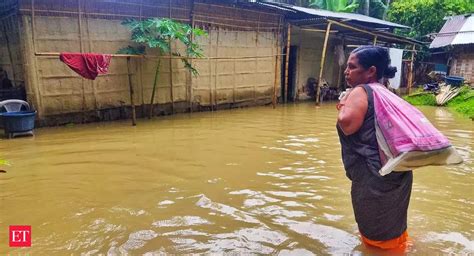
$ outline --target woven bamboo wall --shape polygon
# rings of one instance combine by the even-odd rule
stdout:
[[[113,58],[108,74],[100,76],[94,81],[82,79],[59,60],[57,56],[34,56],[39,52],[83,52],[114,53],[119,49],[130,44],[130,32],[120,23],[123,18],[169,17],[185,22],[189,22],[208,31],[210,36],[199,39],[203,47],[206,58],[194,61],[200,73],[199,77],[192,77],[179,60],[163,59],[155,102],[159,104],[165,104],[191,101],[198,106],[216,106],[220,104],[259,104],[271,102],[275,77],[275,56],[277,52],[278,27],[281,17],[276,14],[238,8],[227,5],[219,5],[212,1],[193,3],[189,0],[167,1],[136,0],[132,1],[68,0],[20,0],[21,24],[25,62],[31,63],[26,69],[28,73],[27,83],[30,91],[35,94],[28,97],[39,111],[41,119],[63,114],[87,112],[130,105],[126,58]],[[135,91],[135,104],[140,105],[149,104],[157,59],[153,58],[131,60],[132,83]],[[148,51],[147,55],[156,55],[156,52]]]
[[[460,76],[464,77],[465,81],[469,83],[474,83],[474,54],[470,53],[464,53],[460,54],[457,54],[453,61],[450,73],[450,75]]]

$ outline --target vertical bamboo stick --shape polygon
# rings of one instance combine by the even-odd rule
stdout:
[[[411,93],[411,89],[413,84],[413,76],[414,60],[414,56],[416,48],[416,46],[417,45],[413,44],[410,61],[409,73],[408,82],[407,94],[409,95]]]
[[[213,110],[213,105],[212,80],[212,63],[210,58],[208,58],[209,76],[209,105],[211,110]],[[209,51],[208,50],[209,56],[207,57],[211,57],[212,49],[212,29],[209,25],[209,43],[208,47]]]
[[[285,70],[284,93],[284,103],[287,103],[288,97],[288,87],[289,65],[290,55],[291,37],[291,24],[288,24],[287,33],[286,57]]]
[[[276,49],[275,64],[275,73],[274,80],[273,97],[272,102],[273,108],[276,108],[277,96],[277,92],[278,72],[278,66],[280,51],[279,47],[279,43],[281,28],[281,18],[282,20],[281,16],[278,22],[278,28],[275,34],[275,39],[276,37],[275,44]]]
[[[130,69],[130,57],[127,57],[127,69],[128,79],[130,94],[130,99],[132,111],[132,126],[136,126],[136,113],[134,99],[134,90],[132,82],[132,75]]]
[[[170,83],[170,91],[171,105],[171,109],[173,115],[175,113],[174,98],[174,92],[173,73],[173,67],[172,52],[173,48],[172,47],[172,43],[170,40],[169,45],[170,50],[169,57],[170,55],[169,64]],[[171,20],[172,16],[172,9],[171,0],[169,0],[169,17]]]
[[[232,91],[232,103],[235,104],[236,102],[236,94],[235,96],[236,92],[236,79],[237,81],[236,77],[237,77],[236,71],[237,59],[233,59],[233,75],[234,77]]]
[[[191,114],[193,111],[193,75],[191,70],[189,70],[189,75],[188,73],[189,79],[189,107]],[[194,14],[193,15],[194,9],[194,0],[191,0],[192,4],[191,5],[191,11],[190,15],[191,23],[191,27],[194,31],[195,27]],[[194,33],[191,33],[191,44],[194,43]],[[192,66],[193,64],[193,59],[190,59],[189,61]]]
[[[377,36],[374,36],[373,43],[374,47],[376,45],[377,41]]]
[[[171,50],[169,56],[170,56],[169,63],[170,88],[171,107],[172,114],[176,113],[175,112],[174,99],[174,91],[173,74],[173,65],[172,55]],[[170,45],[170,51],[172,48],[172,44],[170,40],[169,47]]]
[[[324,43],[321,57],[320,70],[319,74],[319,78],[317,86],[316,95],[316,104],[319,105],[320,103],[320,90],[321,84],[323,77],[323,75],[325,60],[327,48],[328,40],[330,32],[330,27],[331,29],[332,22],[328,22],[327,28],[326,30]]]
[[[218,81],[218,64],[219,60],[218,59],[216,59],[214,64],[214,70],[215,74],[214,87],[215,87],[214,92],[214,104],[216,109],[217,109],[218,103]],[[218,27],[217,30],[216,49],[215,53],[216,58],[218,57],[219,57],[219,47],[220,31],[220,27]]]
[[[84,53],[84,49],[82,37],[82,21],[81,4],[81,0],[77,0],[78,6],[78,24],[79,36],[80,52],[83,53]],[[84,78],[81,78],[82,90],[82,106],[83,122],[84,122],[86,118],[85,114],[86,108],[85,86],[85,83]]]
[[[259,54],[259,39],[260,21],[261,17],[259,12],[258,17],[258,19],[256,35],[255,42],[255,48],[256,52],[255,56],[258,56]],[[257,101],[257,85],[255,80],[254,82],[254,102],[256,105]],[[255,68],[256,76],[259,76],[258,62],[258,58],[255,58],[255,64],[256,70]]]
[[[86,30],[88,42],[88,50],[89,52],[93,52],[92,47],[92,43],[89,26],[89,17],[86,10],[85,16],[86,26]],[[97,98],[97,91],[95,85],[95,80],[90,80],[90,83],[93,91],[94,101],[94,105],[95,109],[97,112],[97,117],[99,117],[98,103]]]
[[[37,53],[36,52],[36,47],[35,38],[36,40],[35,33],[35,4],[34,0],[31,0],[31,14],[32,32],[32,36],[33,52],[34,50],[33,54]]]

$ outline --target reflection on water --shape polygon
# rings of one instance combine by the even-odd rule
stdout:
[[[340,149],[335,126],[336,109],[330,104],[317,108],[309,103],[271,109],[267,107],[185,115],[139,121],[138,127],[131,127],[128,122],[80,125],[74,127],[38,129],[36,137],[0,141],[0,153],[12,163],[5,173],[0,173],[0,253],[73,254],[166,254],[231,252],[245,254],[311,255],[352,253],[358,255],[382,253],[361,245],[352,211],[349,193],[350,184],[345,176],[340,158]],[[408,252],[420,254],[446,253],[463,254],[473,253],[474,206],[473,180],[473,123],[441,108],[422,108],[429,119],[448,136],[466,161],[458,166],[424,168],[415,172],[415,180],[409,212],[409,232],[413,243]],[[32,225],[33,246],[29,248],[7,248],[7,226],[17,224]]]

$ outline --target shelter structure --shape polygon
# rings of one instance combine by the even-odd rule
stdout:
[[[84,122],[116,119],[130,117],[135,112],[138,117],[145,115],[151,95],[157,58],[163,58],[154,106],[156,114],[164,114],[275,103],[280,82],[278,51],[284,16],[271,10],[255,9],[237,4],[232,1],[204,0],[6,0],[0,3],[0,42],[1,66],[18,81],[24,81],[28,100],[38,112],[38,117],[41,125],[55,125],[73,122]],[[130,31],[120,23],[126,18],[144,19],[154,17],[170,18],[207,30],[208,36],[196,40],[203,47],[205,58],[192,60],[200,74],[196,77],[184,68],[179,58],[160,56],[155,51],[148,51],[145,56],[115,54],[118,50],[131,44]],[[96,53],[113,54],[108,73],[100,76],[95,80],[86,80],[76,74],[60,61],[58,55],[62,52]],[[171,47],[184,47],[178,44]]]
[[[308,89],[308,81],[315,80],[317,84],[315,100],[319,102],[320,98],[320,87],[328,83],[330,87],[337,88],[344,87],[343,70],[344,64],[339,60],[347,58],[349,52],[359,45],[378,45],[386,47],[399,48],[409,52],[408,58],[403,61],[407,64],[408,84],[404,85],[410,89],[413,82],[413,59],[416,52],[416,46],[421,44],[421,42],[394,34],[394,29],[409,29],[409,27],[391,22],[359,14],[347,13],[340,13],[323,10],[319,10],[286,4],[270,2],[257,2],[256,5],[285,14],[285,36],[283,53],[286,54],[283,64],[282,94],[285,102],[297,100],[300,93]],[[343,58],[338,53],[338,48],[343,50]]]
[[[464,15],[451,16],[445,18],[446,22],[438,33],[434,34],[434,38],[430,45],[430,49],[433,56],[432,61],[438,64],[446,65],[450,69],[447,70],[449,75],[460,76],[464,77],[465,81],[469,83],[474,83],[474,14],[466,14]]]
[[[134,125],[136,117],[145,116],[149,107],[154,108],[154,113],[161,114],[271,104],[296,100],[304,92],[309,80],[324,81],[335,88],[343,85],[341,55],[334,54],[335,49],[342,45],[344,59],[351,48],[358,45],[373,44],[403,48],[410,52],[408,77],[412,74],[416,41],[393,34],[393,29],[408,29],[401,25],[357,14],[337,13],[282,4],[245,0],[5,0],[0,3],[0,66],[8,72],[16,83],[24,83],[28,102],[37,110],[40,125],[57,125],[71,122],[75,123],[116,119],[132,117]],[[145,19],[154,17],[171,18],[206,30],[209,35],[195,40],[203,46],[205,58],[191,60],[201,74],[194,76],[183,67],[178,57],[160,56],[156,51],[147,51],[147,55],[132,55],[114,54],[120,49],[130,44],[130,31],[120,23],[126,18]],[[85,80],[67,67],[58,57],[61,52],[68,52],[113,54],[108,74],[99,76],[96,80]],[[150,107],[149,100],[152,94],[153,81],[157,58],[163,58],[154,104]],[[321,82],[314,90],[319,95]],[[176,44],[175,48],[184,47]]]

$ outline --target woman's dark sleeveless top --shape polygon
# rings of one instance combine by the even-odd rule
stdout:
[[[396,238],[402,234],[407,228],[407,213],[410,197],[413,177],[411,171],[403,172],[393,172],[385,176],[381,176],[378,171],[381,167],[381,163],[378,146],[376,138],[374,114],[373,92],[369,85],[362,85],[368,96],[368,109],[363,123],[359,131],[347,137],[337,125],[338,132],[342,149],[342,157],[347,177],[352,181],[351,194],[353,208],[357,224],[362,235],[371,240],[382,241]]]

